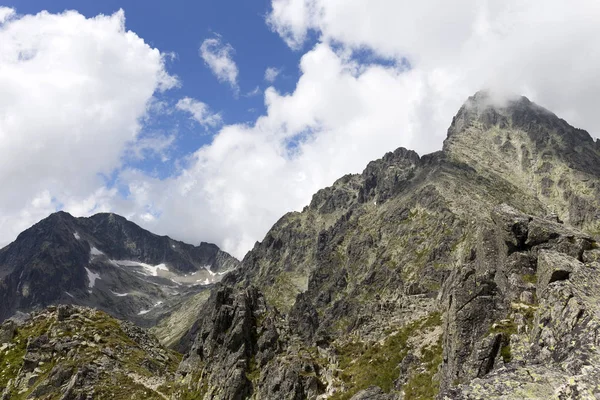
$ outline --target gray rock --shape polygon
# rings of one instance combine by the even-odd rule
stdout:
[[[538,258],[538,269],[537,292],[539,293],[543,291],[550,283],[568,280],[570,276],[574,271],[582,266],[581,262],[574,258],[554,251],[546,250],[540,250]]]

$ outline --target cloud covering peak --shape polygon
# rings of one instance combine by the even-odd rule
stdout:
[[[265,113],[248,121],[228,125],[225,115],[192,96],[180,96],[165,108],[182,111],[199,123],[198,130],[219,129],[207,145],[192,148],[170,176],[160,178],[146,170],[122,164],[123,153],[166,155],[173,144],[172,135],[141,137],[143,118],[159,93],[180,84],[165,68],[165,55],[125,28],[123,12],[88,19],[75,12],[8,17],[0,29],[0,85],[0,184],[14,195],[0,198],[0,223],[5,241],[55,208],[63,208],[80,215],[99,210],[111,210],[132,219],[151,230],[190,242],[212,241],[241,258],[286,211],[299,210],[309,202],[313,193],[345,174],[361,172],[368,162],[402,145],[422,154],[440,149],[453,116],[468,96],[483,88],[502,88],[504,92],[523,94],[598,138],[600,123],[596,110],[600,97],[600,48],[594,39],[600,36],[600,4],[596,0],[494,1],[461,0],[451,3],[440,0],[411,4],[388,0],[273,0],[266,24],[300,56],[298,79],[289,92],[278,89],[275,71],[262,66],[250,88],[264,81],[273,86],[264,90]],[[204,40],[199,54],[217,78],[239,92],[239,64],[243,68],[242,50],[233,61],[234,49],[218,36]],[[115,174],[120,190],[107,183],[102,174]]]

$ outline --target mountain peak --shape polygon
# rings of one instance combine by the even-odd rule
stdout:
[[[487,90],[482,90],[467,99],[454,118],[448,132],[448,138],[463,131],[469,127],[475,125],[481,125],[485,130],[497,125],[500,128],[507,128],[511,126],[530,126],[534,124],[544,123],[546,125],[555,125],[561,121],[556,115],[532,102],[526,96],[521,96],[502,94],[497,93]]]
[[[55,303],[71,303],[99,308],[121,318],[125,317],[140,323],[150,323],[167,310],[175,294],[184,297],[220,280],[223,273],[237,267],[238,261],[214,245],[194,246],[152,233],[121,216],[111,213],[101,213],[88,218],[84,217],[76,218],[63,210],[52,214],[20,234],[14,242],[0,250],[0,322],[17,311],[27,311]]]
[[[591,183],[600,176],[600,152],[597,144],[586,131],[573,127],[553,113],[522,96],[501,96],[489,91],[480,91],[469,98],[454,117],[443,147],[443,152],[450,160],[466,164],[495,181],[500,178],[515,186],[520,186],[523,192],[541,201],[547,208],[575,226],[595,230],[598,222],[595,211],[600,190]]]

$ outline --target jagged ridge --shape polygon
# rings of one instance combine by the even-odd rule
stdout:
[[[190,351],[180,370],[187,387],[206,397],[236,398],[232,393],[242,393],[244,398],[331,398],[416,399],[436,397],[471,398],[467,389],[474,378],[492,376],[499,368],[552,361],[552,343],[539,339],[565,322],[556,315],[549,315],[546,306],[555,290],[580,290],[579,284],[563,278],[572,272],[548,272],[546,257],[566,257],[564,263],[581,263],[584,257],[595,257],[600,224],[600,145],[585,133],[524,98],[494,105],[489,93],[480,92],[468,100],[453,120],[443,151],[421,157],[403,148],[369,164],[362,174],[345,176],[317,194],[304,212],[286,214],[243,260],[241,269],[227,277],[225,284],[242,292],[259,289],[260,307],[250,307],[243,297],[225,305],[214,296],[205,304],[199,324],[181,343],[179,348]],[[555,377],[542,382],[556,393],[571,394],[562,385],[579,372],[554,364]],[[212,342],[225,331],[256,339],[242,346],[236,341]],[[207,326],[202,322],[222,315],[229,315],[224,326]],[[588,301],[580,303],[583,315],[594,316],[594,305]],[[235,365],[235,373],[224,388],[226,365]],[[586,332],[594,328],[580,318],[571,322]],[[581,364],[597,356],[583,351],[576,356]],[[593,388],[593,373],[581,379],[582,387]],[[231,314],[231,310],[245,310],[243,318]],[[360,392],[375,384],[382,388],[369,392]],[[529,329],[539,321],[549,328]],[[547,282],[551,290],[531,282]],[[598,268],[588,262],[587,268]]]

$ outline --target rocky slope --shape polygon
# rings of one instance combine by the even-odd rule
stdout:
[[[286,214],[243,260],[240,270],[228,275],[203,306],[199,320],[178,345],[179,350],[188,351],[178,371],[184,387],[204,399],[326,399],[531,398],[594,398],[600,391],[595,374],[598,367],[597,312],[599,282],[596,277],[600,223],[600,142],[523,97],[497,105],[488,94],[482,91],[469,99],[454,118],[442,151],[422,157],[403,148],[369,164],[362,174],[345,176],[313,197],[312,203],[300,213]]]
[[[230,400],[253,399],[294,400],[527,399],[600,399],[600,142],[523,97],[498,105],[483,91],[469,99],[453,119],[442,151],[423,156],[401,148],[368,165],[362,174],[345,176],[316,194],[305,210],[285,215],[243,260],[241,266],[223,277],[209,292],[197,293],[153,329],[183,354],[180,364],[173,368],[174,353],[164,353],[158,370],[139,371],[122,359],[105,367],[105,371],[123,371],[129,379],[122,385],[151,390],[146,395],[179,399]],[[8,395],[35,398],[102,398],[98,392],[83,391],[81,397],[69,397],[71,382],[81,382],[81,376],[55,382],[51,368],[30,371],[29,359],[39,360],[36,345],[18,347],[25,335],[40,337],[37,326],[60,319],[61,310],[51,310],[3,340],[13,344],[0,363],[11,375],[11,383],[0,381]],[[78,327],[61,327],[40,342],[56,344],[61,332],[96,332],[99,328],[87,326],[89,315]],[[94,389],[121,396],[120,389],[92,373]],[[89,371],[87,357],[74,357],[76,351],[65,356],[76,363],[72,370]],[[89,244],[81,260],[92,260],[90,245],[107,255],[110,250],[86,236]],[[194,269],[175,262],[169,269],[188,274]],[[155,343],[145,352],[151,360],[161,348]],[[52,388],[52,396],[36,392],[38,385]],[[96,340],[94,335],[77,345],[85,348]],[[61,247],[53,247],[52,257],[61,258]],[[182,335],[182,328],[194,320],[192,327]],[[168,379],[157,382],[158,371]],[[54,355],[44,363],[58,360]]]
[[[62,305],[29,315],[22,314],[4,322],[0,327],[0,397],[4,399],[165,399],[171,394],[173,377],[181,356],[164,348],[152,337],[131,323],[119,322],[102,312],[82,307]]]
[[[181,304],[218,281],[224,273],[237,267],[239,262],[213,245],[206,243],[194,246],[150,233],[124,218],[114,214],[98,214],[88,218],[75,218],[65,212],[58,212],[41,221],[18,236],[15,241],[0,251],[0,322],[18,311],[27,311],[53,304],[75,304],[95,307],[105,311],[116,317],[134,322],[143,326],[152,325],[163,316],[170,313]]]

